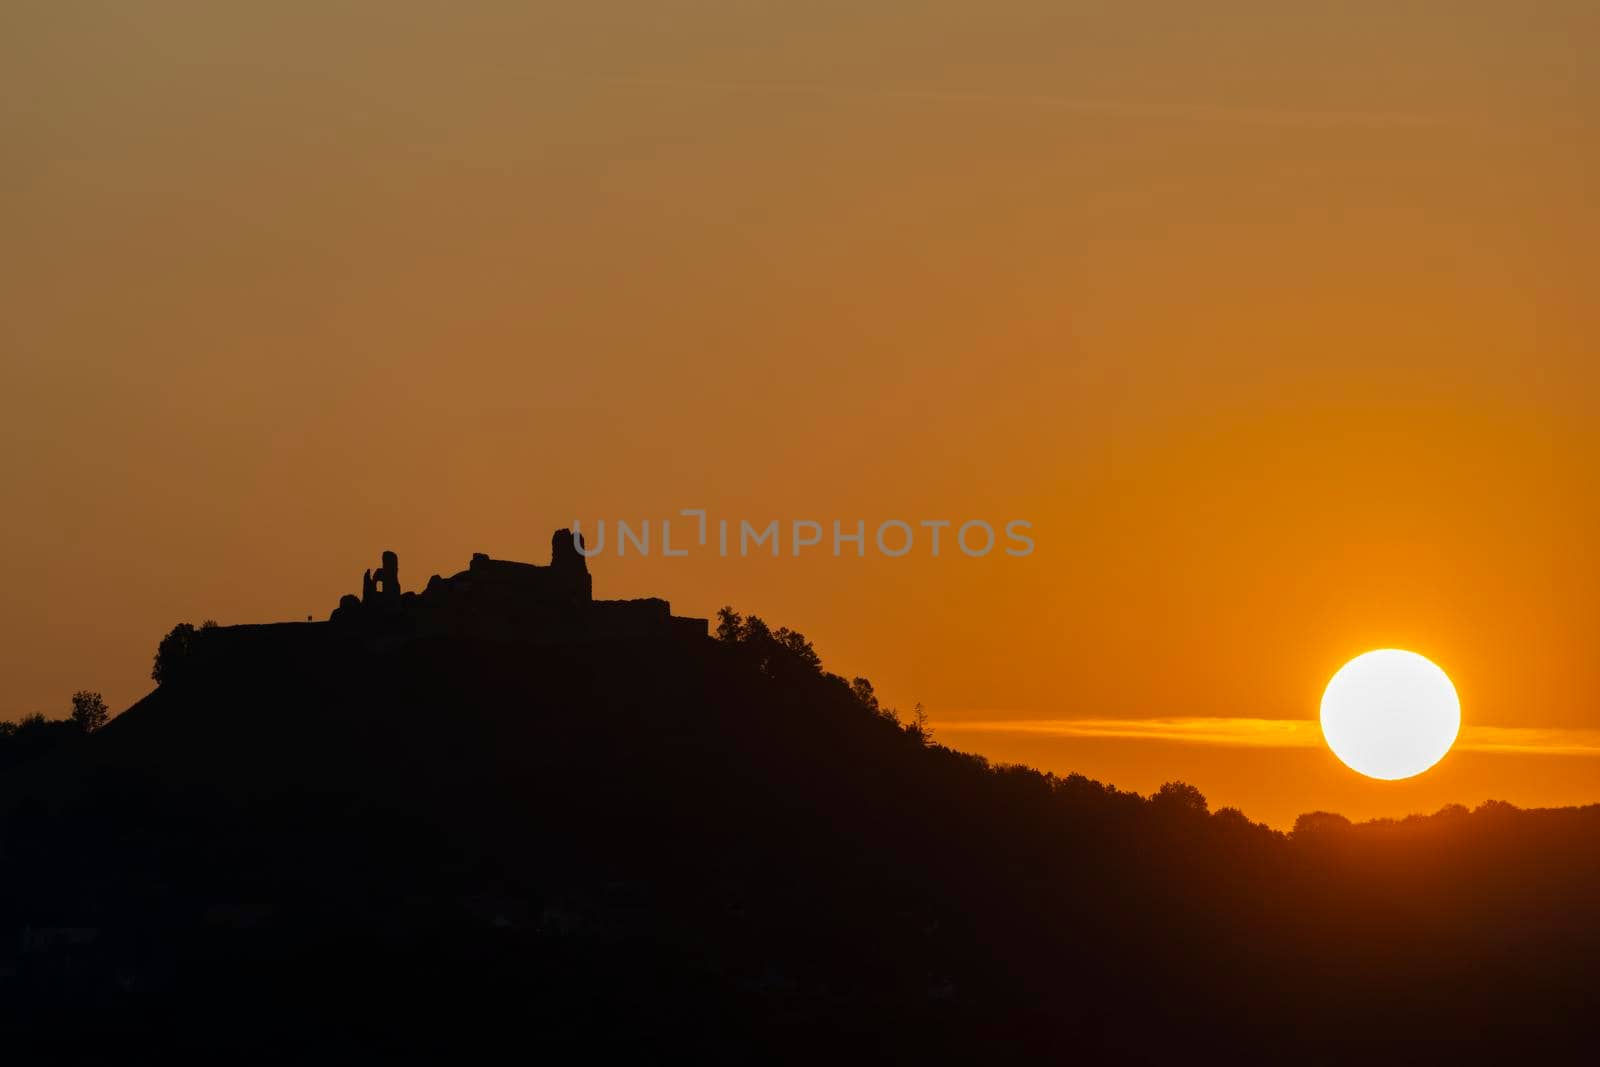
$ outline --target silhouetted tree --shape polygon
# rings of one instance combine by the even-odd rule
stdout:
[[[1209,806],[1207,799],[1197,787],[1181,781],[1174,781],[1163,784],[1150,801],[1158,810],[1174,812],[1200,814],[1208,814]]]
[[[930,744],[932,739],[932,730],[928,723],[928,718],[924,706],[920,701],[914,704],[910,720],[905,726],[906,732],[925,745]]]
[[[799,631],[784,627],[774,631],[757,615],[742,616],[729,606],[719,609],[715,636],[720,642],[736,646],[766,675],[776,677],[791,673],[824,676],[821,658],[807,638]],[[840,677],[828,675],[840,684],[849,685]]]
[[[72,709],[70,720],[81,732],[86,734],[95,732],[105,725],[109,718],[109,710],[100,693],[88,691],[79,691],[72,696]]]
[[[180,623],[161,641],[156,654],[152,671],[152,679],[159,685],[165,685],[177,679],[194,657],[201,641],[209,634],[220,628],[215,620],[205,620],[198,629],[189,623]]]
[[[1504,801],[1494,799],[1490,799],[1483,802],[1473,813],[1478,816],[1494,819],[1503,819],[1513,817],[1521,813],[1521,809],[1514,805]]]
[[[1238,808],[1230,806],[1225,806],[1212,813],[1211,818],[1213,824],[1233,830],[1241,830],[1254,827],[1254,823]]]
[[[1291,832],[1292,837],[1298,839],[1309,838],[1315,835],[1347,831],[1352,827],[1351,820],[1340,814],[1322,811],[1302,813],[1297,817]]]
[[[164,685],[174,680],[179,674],[193,647],[196,631],[191,623],[179,623],[161,641],[155,656],[151,677],[159,685]]]
[[[785,627],[778,630],[773,636],[775,643],[790,655],[796,663],[814,672],[821,672],[821,659],[809,641],[799,632]]]

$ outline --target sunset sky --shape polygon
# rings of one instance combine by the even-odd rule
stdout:
[[[1525,805],[1600,802],[1600,383],[1597,7],[1591,0],[1268,3],[863,0],[533,3],[19,2],[0,9],[0,444],[0,717],[64,713],[74,689],[100,689],[117,711],[146,693],[155,643],[175,622],[322,619],[392,547],[408,589],[463,568],[473,551],[544,563],[552,530],[576,520],[658,520],[692,507],[738,521],[1029,520],[1032,556],[772,557],[595,558],[597,596],[666,596],[679,613],[709,615],[726,602],[806,632],[833,671],[866,675],[901,709],[923,701],[943,742],[1147,792],[1177,776],[1275,826],[1318,807],[1366,818],[1499,798]],[[1379,646],[1415,649],[1448,671],[1462,697],[1463,741],[1432,771],[1400,784],[1361,779],[1322,747],[1314,719],[1324,683],[1345,660]]]

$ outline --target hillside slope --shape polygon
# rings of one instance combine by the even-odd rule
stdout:
[[[1354,829],[1326,819],[1289,839],[1227,811],[1208,815],[1196,790],[1173,789],[1150,801],[1078,778],[1057,779],[931,746],[765,631],[746,640],[535,645],[435,637],[390,643],[348,635],[294,649],[238,642],[209,656],[79,745],[0,776],[0,927],[20,931],[14,960],[0,959],[7,1039],[87,1056],[128,1048],[251,1062],[439,1061],[512,1040],[538,1054],[923,1060],[1089,1055],[1100,1060],[1142,1060],[1213,1044],[1254,1060],[1413,1059],[1421,1043],[1485,1062],[1515,1050],[1594,1047],[1600,884],[1600,811],[1521,812],[1501,806]]]

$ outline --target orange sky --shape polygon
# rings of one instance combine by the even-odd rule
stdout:
[[[142,694],[156,640],[177,620],[321,618],[389,546],[412,584],[461,568],[473,550],[542,561],[551,529],[575,519],[658,518],[692,506],[737,519],[1031,519],[1038,548],[1030,558],[596,559],[598,595],[663,595],[693,614],[730,602],[810,633],[832,669],[870,675],[896,704],[922,700],[952,743],[1147,790],[1174,775],[1279,824],[1314,806],[1371,816],[1495,796],[1526,804],[1600,800],[1600,758],[1462,751],[1409,785],[1365,782],[1321,750],[975,730],[982,721],[1314,717],[1323,682],[1351,655],[1385,645],[1422,651],[1456,679],[1468,725],[1534,730],[1600,729],[1597,442],[1595,122],[1600,9],[1574,0],[1330,5],[1046,2],[741,3],[421,4],[50,3],[9,3],[1,14],[0,499],[0,714],[63,713],[74,688],[98,688],[119,708]]]

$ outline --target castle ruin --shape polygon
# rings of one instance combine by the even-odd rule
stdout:
[[[467,569],[449,578],[433,575],[420,593],[401,591],[398,556],[392,551],[383,552],[379,568],[363,573],[361,596],[344,596],[329,621],[341,627],[400,627],[416,633],[443,633],[544,641],[625,638],[706,636],[709,620],[671,615],[670,604],[663,599],[594,600],[591,579],[578,535],[563,528],[552,535],[550,564],[544,565],[493,559],[482,553],[474,554]]]

